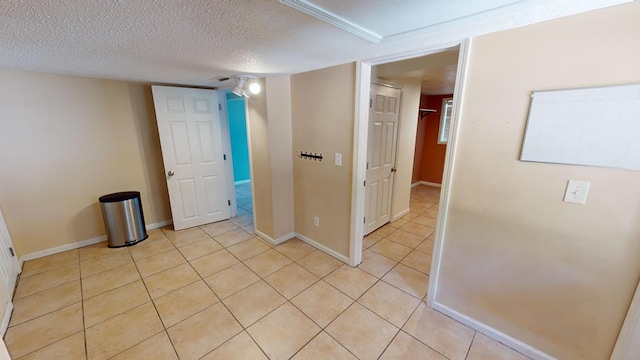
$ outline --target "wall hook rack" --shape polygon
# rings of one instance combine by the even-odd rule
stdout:
[[[323,157],[322,153],[313,153],[309,152],[301,151],[299,155],[300,158],[305,159],[317,161],[322,161],[323,159]]]

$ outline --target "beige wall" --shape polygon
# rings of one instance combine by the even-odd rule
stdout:
[[[409,210],[409,206],[414,155],[415,150],[421,83],[420,78],[397,80],[403,86],[402,103],[398,135],[396,163],[397,173],[396,171],[391,214],[391,219],[395,220]]]
[[[531,91],[640,82],[640,40],[640,3],[634,3],[479,37],[473,41],[456,158],[449,217],[447,222],[437,301],[560,359],[608,359],[640,275],[640,172],[591,167],[519,162]],[[591,186],[586,205],[569,204],[562,201],[568,179],[589,181]]]
[[[272,177],[272,193],[277,195],[273,197],[273,215],[274,239],[292,237],[294,230],[294,210],[293,177],[292,142],[291,88],[290,81],[290,76],[281,76],[266,78],[269,137],[270,141],[270,161]]]
[[[268,90],[265,85],[264,79],[261,79],[262,93],[254,96],[247,100],[248,116],[248,131],[251,168],[251,174],[254,202],[253,208],[255,221],[255,230],[260,232],[270,238],[274,237],[273,215],[272,198],[273,200],[271,170],[269,129],[267,109],[267,96]]]
[[[353,127],[355,95],[355,64],[352,63],[294,75],[291,78],[293,145],[293,158],[295,225],[295,231],[345,256],[349,256],[351,196],[351,183],[353,148]],[[298,158],[300,151],[321,153],[325,156],[322,162]],[[334,165],[334,153],[342,153],[342,167]],[[313,224],[313,216],[320,217],[320,226],[316,228]]]
[[[150,87],[142,84],[77,77],[21,72],[0,71],[0,121],[0,203],[18,255],[22,255],[105,235],[105,231],[97,198],[108,193],[127,190],[137,190],[141,192],[146,223],[151,224],[171,219],[170,211]]]

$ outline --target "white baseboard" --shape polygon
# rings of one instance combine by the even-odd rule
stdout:
[[[76,242],[67,244],[52,248],[31,253],[21,256],[19,262],[20,268],[22,268],[23,262],[39,258],[74,249],[99,243],[108,240],[106,235],[96,237]],[[168,220],[146,225],[146,229],[149,230],[159,228],[167,225],[172,224],[172,220]]]
[[[235,181],[234,184],[234,185],[238,185],[248,183],[252,182],[251,181],[251,179],[248,179],[246,180]]]
[[[417,182],[412,184],[411,187],[412,188],[421,185],[423,185],[435,187],[441,187],[442,185],[438,183],[429,182],[425,181],[419,181]]]
[[[0,334],[3,338],[4,337],[10,321],[13,309],[14,309],[13,302],[9,301],[6,308],[1,321],[0,324]]]
[[[471,328],[527,356],[534,360],[557,360],[557,359],[523,342],[516,339],[493,328],[472,318],[435,301],[433,304],[433,308],[438,311]]]
[[[292,232],[292,233],[287,234],[273,240],[273,243],[276,245],[287,241],[294,238],[295,237],[295,233]]]
[[[290,233],[275,239],[259,231],[254,229],[254,234],[266,241],[272,245],[277,245],[282,243],[293,238],[295,235],[294,233]]]
[[[409,214],[410,210],[411,209],[407,208],[399,213],[392,216],[390,222],[393,222],[399,219],[408,214]]]
[[[319,250],[324,252],[333,257],[349,265],[349,258],[311,239],[299,233],[295,233],[295,237],[314,247]]]

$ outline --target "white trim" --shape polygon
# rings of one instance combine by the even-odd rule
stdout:
[[[428,186],[437,187],[439,188],[442,187],[442,184],[425,181],[418,181],[412,184],[411,183],[411,188],[413,188],[420,185],[424,185]]]
[[[409,29],[389,29],[385,31],[375,27],[369,26],[363,21],[356,19],[348,20],[349,14],[343,10],[328,6],[324,6],[323,2],[308,0],[278,0],[279,2],[299,11],[305,13],[373,43],[378,44],[394,40],[413,38],[420,42],[428,41],[433,38],[433,34],[437,34],[436,38],[446,38],[479,35],[501,31],[545,21],[629,2],[633,0],[586,0],[566,2],[549,0],[516,1],[505,5],[497,5],[480,11],[453,17],[429,24],[421,24]]]
[[[410,213],[410,208],[408,208],[393,216],[392,215],[390,222],[393,222],[397,220]]]
[[[351,184],[351,238],[349,241],[349,260],[347,263],[352,266],[356,266],[362,262],[362,239],[364,231],[364,181],[367,173],[367,135],[369,120],[369,97],[371,89],[371,63],[366,63],[356,62],[356,98],[353,131],[353,162]]]
[[[6,308],[0,323],[0,333],[3,338],[6,333],[11,317],[14,307],[13,303],[12,303],[9,298],[9,301]]]
[[[633,298],[627,313],[610,358],[612,360],[630,360],[639,358],[640,354],[632,352],[637,351],[637,346],[635,348],[630,348],[630,344],[636,343],[638,341],[637,337],[640,336],[640,284],[638,284]]]
[[[221,134],[223,149],[223,151],[226,156],[224,167],[225,167],[225,185],[228,198],[227,200],[231,202],[231,204],[228,212],[229,218],[237,216],[237,206],[235,188],[233,166],[233,157],[231,145],[230,125],[228,115],[226,92],[221,90],[215,90],[217,94],[217,99],[219,106],[219,111],[221,130],[222,134]]]
[[[329,248],[324,245],[317,242],[299,233],[295,233],[295,237],[323,252],[345,263],[350,265],[350,258],[339,253],[334,250]]]
[[[22,269],[23,262],[39,258],[74,249],[99,243],[108,240],[106,235],[96,237],[92,238],[47,249],[31,253],[26,254],[20,257],[20,269]],[[162,227],[168,225],[172,224],[172,220],[168,220],[146,225],[146,229],[150,230]]]
[[[432,307],[437,311],[442,313],[463,324],[523,354],[535,360],[556,360],[556,358],[514,338],[472,318],[467,316],[440,303],[434,302]]]
[[[317,18],[344,30],[369,41],[375,43],[380,43],[383,39],[383,37],[371,31],[349,21],[328,11],[317,5],[300,0],[279,0],[279,2],[287,5],[295,9]]]
[[[251,181],[251,179],[254,175],[253,159],[253,155],[251,137],[251,123],[249,115],[249,105],[247,100],[241,99],[244,101],[245,117],[245,123],[247,139],[248,156],[249,160],[250,174],[251,194],[252,204],[252,215],[254,227],[254,233],[258,234],[259,232],[257,229],[255,195],[255,182]],[[266,92],[266,82],[264,87]]]
[[[429,281],[429,286],[427,298],[427,304],[433,306],[437,294],[444,239],[451,195],[451,184],[453,179],[456,151],[458,146],[458,142],[460,118],[464,103],[464,98],[472,39],[467,39],[462,41],[460,45],[459,56],[456,79],[453,97],[454,101],[450,123],[449,143],[446,150],[441,193],[440,197],[436,230]]]
[[[145,227],[147,230],[151,230],[163,227],[169,225],[173,224],[173,221],[171,220],[164,220],[166,221],[162,221],[146,225]]]
[[[235,185],[239,185],[247,183],[250,183],[251,181],[251,179],[248,179],[246,180],[235,181],[234,184]]]
[[[254,234],[273,245],[277,245],[285,242],[295,237],[295,233],[291,232],[293,233],[286,234],[278,238],[274,239],[271,237],[259,231],[254,229]]]
[[[26,254],[20,258],[21,262],[32,260],[39,258],[74,249],[99,243],[107,240],[106,234],[101,236],[92,238],[51,248],[31,253]]]

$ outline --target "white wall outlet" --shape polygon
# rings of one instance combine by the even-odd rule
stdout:
[[[314,216],[313,220],[314,222],[314,226],[318,227],[320,226],[320,222],[319,217],[315,216]]]
[[[581,181],[569,180],[568,183],[565,194],[564,199],[565,203],[566,202],[581,204],[585,204],[590,184],[589,182]]]
[[[334,162],[336,166],[342,166],[342,154],[340,153],[335,153],[335,157]]]

